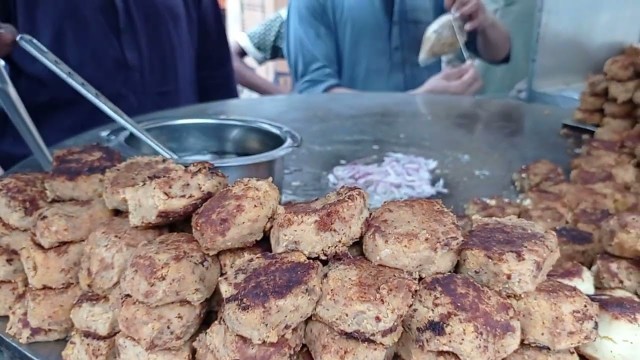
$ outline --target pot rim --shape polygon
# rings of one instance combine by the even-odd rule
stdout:
[[[174,118],[170,117],[148,120],[138,123],[145,130],[165,125],[206,123],[227,124],[253,127],[268,131],[281,137],[285,141],[282,145],[275,149],[258,154],[233,158],[221,159],[217,159],[213,162],[216,167],[227,167],[248,165],[272,161],[282,157],[289,153],[295,148],[299,148],[302,144],[302,138],[297,132],[287,127],[271,121],[257,118],[238,116],[219,115],[212,117],[196,117]],[[108,130],[100,134],[101,138],[109,143],[109,145],[119,150],[130,153],[136,152],[131,147],[125,144],[125,139],[132,133],[121,127]],[[186,160],[177,159],[176,161],[190,163],[200,161],[196,158],[190,158]]]

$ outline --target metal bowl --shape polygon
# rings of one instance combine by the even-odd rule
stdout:
[[[272,178],[277,187],[281,187],[284,174],[283,157],[293,149],[301,145],[301,138],[297,133],[286,127],[264,120],[244,118],[218,117],[203,119],[170,119],[154,120],[141,123],[142,127],[157,140],[179,156],[179,161],[185,163],[200,161],[212,162],[233,181],[240,178],[252,177],[261,178]],[[126,130],[119,128],[101,134],[105,143],[121,152],[127,157],[139,155],[153,155],[157,154],[149,146]]]

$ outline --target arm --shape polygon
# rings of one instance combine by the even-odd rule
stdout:
[[[465,30],[469,35],[467,43],[468,48],[484,60],[489,63],[497,64],[508,63],[510,59],[511,43],[510,36],[507,30],[493,15],[489,13],[481,0],[445,0],[444,4],[446,9],[450,10],[465,20]]]
[[[330,19],[324,7],[325,1],[290,0],[286,31],[286,40],[285,51],[294,83],[296,92],[303,93],[344,92],[349,90],[340,85],[338,65],[338,55],[336,49],[336,38],[330,23]]]
[[[204,102],[232,98],[237,97],[237,91],[229,48],[225,29],[220,8],[216,0],[200,0],[199,12],[197,62],[199,101]]]
[[[231,54],[235,76],[239,84],[251,90],[263,95],[267,95],[286,94],[285,90],[260,76],[249,66],[245,63],[243,59],[247,54],[237,42],[232,42],[231,47]]]

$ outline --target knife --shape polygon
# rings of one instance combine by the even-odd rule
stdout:
[[[462,33],[461,35],[462,30],[458,28],[458,21],[459,17],[458,16],[454,14],[455,15],[451,17],[451,22],[457,39],[460,47],[462,51],[465,61],[469,61],[472,59],[471,58],[463,40],[462,39]]]

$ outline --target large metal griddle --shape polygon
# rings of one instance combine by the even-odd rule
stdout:
[[[375,156],[381,156],[390,151],[414,154],[438,160],[449,194],[442,196],[444,202],[458,212],[470,198],[495,195],[516,196],[510,181],[512,173],[524,164],[544,158],[568,167],[573,147],[560,133],[563,121],[571,117],[570,110],[509,100],[440,96],[417,97],[403,94],[369,93],[267,97],[255,99],[240,99],[199,105],[157,113],[135,119],[139,121],[156,119],[203,118],[222,115],[264,118],[280,123],[298,132],[306,140],[301,148],[286,157],[283,191],[284,201],[311,199],[329,192],[327,173],[335,166],[345,162]],[[64,342],[36,344],[20,346],[6,338],[4,330],[7,318],[0,318],[0,346],[12,351],[27,359],[58,359]],[[85,133],[61,143],[58,147],[72,146],[102,141],[101,135],[113,125]],[[40,165],[31,157],[8,171],[10,172],[38,170]]]

